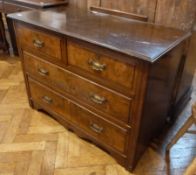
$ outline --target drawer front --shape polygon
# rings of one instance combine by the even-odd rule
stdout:
[[[33,101],[37,102],[37,103],[45,108],[50,110],[54,112],[63,116],[68,115],[69,115],[69,111],[70,107],[69,102],[67,101],[63,98],[49,90],[45,88],[35,81],[29,78],[29,84],[31,97]]]
[[[68,93],[80,100],[84,103],[88,104],[102,112],[104,112],[116,118],[116,119],[127,123],[129,118],[129,112],[131,100],[122,95],[110,90],[100,86],[94,83],[76,75],[68,71],[63,70],[56,66],[47,62],[42,61],[33,56],[28,54],[24,54],[24,59],[25,67],[26,71],[41,81],[46,83],[50,86],[56,87],[57,90],[61,88],[62,93]]]
[[[26,7],[14,4],[5,2],[3,3],[4,13],[8,14],[11,13],[20,12],[24,11],[31,10],[31,8]]]
[[[70,110],[71,114],[71,116],[69,119],[70,121],[87,132],[91,135],[95,137],[99,140],[103,142],[121,152],[125,152],[125,150],[127,131],[112,124],[103,120],[91,112],[86,110],[81,107],[74,105],[76,104],[71,104]]]
[[[68,65],[84,70],[91,74],[95,74],[94,75],[105,79],[123,86],[130,89],[133,85],[133,81],[135,72],[135,63],[131,64],[121,62],[115,59],[110,58],[106,56],[99,55],[87,49],[81,47],[80,45],[75,43],[71,41],[68,41]]]
[[[63,40],[59,39],[61,38],[50,34],[47,34],[41,31],[35,29],[31,29],[25,26],[18,24],[17,24],[16,28],[18,37],[22,48],[22,50],[30,52],[37,55],[41,55],[43,59],[44,58],[47,59],[52,62],[55,63],[62,65],[62,63],[65,63],[61,51],[62,51],[61,48],[63,44]]]

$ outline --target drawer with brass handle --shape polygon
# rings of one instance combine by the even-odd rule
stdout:
[[[132,63],[129,63],[129,64],[107,56],[98,54],[93,51],[92,50],[70,40],[69,39],[67,43],[68,55],[68,65],[69,65],[71,69],[73,66],[73,71],[75,71],[78,69],[83,71],[87,73],[86,76],[91,75],[93,75],[105,81],[108,81],[121,86],[127,89],[131,90],[133,86],[135,73],[137,67],[137,63],[134,61],[129,61]]]
[[[127,138],[127,130],[112,124],[102,119],[97,115],[91,112],[80,106],[74,105],[76,104],[71,104],[71,108],[70,112],[72,117],[69,118],[69,120],[78,126],[83,129],[91,135],[95,137],[99,140],[103,142],[121,152],[124,153],[125,149],[126,142]]]
[[[67,61],[66,60],[66,56],[65,49],[62,53],[62,48],[65,44],[64,40],[59,36],[49,34],[44,32],[37,29],[34,29],[24,25],[18,24],[16,25],[19,27],[16,27],[18,37],[17,37],[23,51],[23,52],[27,51],[33,54],[38,55],[43,59],[45,59],[61,66],[65,65]]]
[[[94,83],[69,71],[62,69],[55,65],[42,60],[37,57],[32,55],[25,52],[24,57],[24,61],[25,69],[27,73],[34,77],[42,83],[46,84],[50,87],[62,93],[67,96],[67,94],[72,95],[75,100],[78,100],[85,105],[89,105],[96,110],[98,110],[102,113],[106,114],[111,117],[121,121],[127,123],[129,119],[129,111],[130,113],[132,99],[125,96],[121,94],[107,88]]]

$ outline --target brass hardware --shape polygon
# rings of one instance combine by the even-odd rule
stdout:
[[[45,103],[50,104],[52,104],[53,100],[49,97],[47,96],[43,96],[42,99]]]
[[[106,64],[102,64],[99,62],[95,60],[91,59],[88,61],[89,66],[94,70],[96,71],[103,72],[106,68]]]
[[[101,104],[100,105],[105,103],[107,101],[106,98],[102,97],[98,96],[100,95],[93,94],[91,95],[90,96],[91,101],[92,101],[97,104]]]
[[[43,76],[46,76],[50,73],[48,71],[42,68],[39,68],[38,71],[39,74]]]
[[[37,48],[43,48],[44,46],[44,42],[37,39],[34,39],[33,41],[33,45]]]
[[[101,127],[96,124],[91,122],[90,125],[90,129],[99,134],[101,134],[103,131],[103,127]]]

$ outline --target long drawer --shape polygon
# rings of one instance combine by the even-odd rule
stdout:
[[[29,79],[29,85],[30,89],[31,97],[32,100],[40,105],[47,110],[54,112],[60,115],[64,118],[69,121],[73,124],[82,129],[90,135],[94,137],[104,143],[105,143],[110,146],[123,153],[125,152],[125,149],[127,137],[127,130],[121,128],[100,118],[100,117],[96,115],[82,107],[72,103],[68,100],[62,96],[56,93],[30,78]]]
[[[118,93],[107,88],[96,84],[84,78],[63,69],[59,68],[59,67],[44,61],[35,56],[24,52],[24,59],[25,69],[29,74],[33,76],[40,81],[54,88],[58,91],[60,89],[62,93],[67,94],[71,94],[75,98],[80,100],[84,103],[90,105],[98,110],[106,113],[119,120],[127,123],[129,118],[129,113],[131,105],[131,99],[128,98]]]
[[[65,47],[64,44],[64,38],[44,32],[37,29],[33,29],[23,25],[18,24],[16,24],[20,26],[16,27],[18,37],[17,37],[23,51],[27,51],[32,53],[36,55],[40,55],[45,59],[61,66],[66,64],[66,53],[61,52],[63,51],[62,48]]]

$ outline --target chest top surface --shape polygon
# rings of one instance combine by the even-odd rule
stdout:
[[[19,13],[11,14],[9,16],[10,18],[30,24],[38,26],[47,29],[69,36],[89,42],[127,55],[136,57],[140,59],[145,60],[152,63],[183,41],[191,35],[190,33],[186,33],[182,31],[161,26],[122,18],[104,14],[91,12],[86,10],[68,6],[61,8],[55,8],[42,11],[31,11]]]

